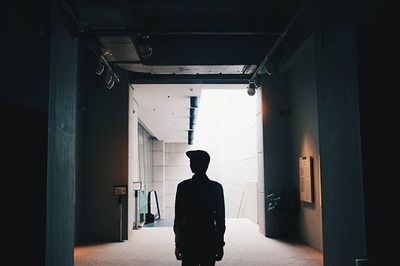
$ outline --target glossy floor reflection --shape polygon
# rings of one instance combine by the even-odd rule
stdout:
[[[285,266],[289,265],[302,266],[323,266],[321,253],[307,246],[296,243],[288,243],[276,240],[266,238],[259,233],[257,224],[248,219],[227,219],[227,230],[225,236],[226,245],[225,248],[225,255],[222,261],[215,265],[228,266]],[[146,227],[133,231],[131,239],[122,243],[106,243],[77,247],[75,250],[75,265],[80,266],[103,265],[150,266],[167,266],[180,265],[180,262],[175,260],[174,253],[174,235],[172,227]]]
[[[173,220],[172,220],[163,219],[156,221],[152,223],[146,224],[142,227],[172,227],[173,225]]]

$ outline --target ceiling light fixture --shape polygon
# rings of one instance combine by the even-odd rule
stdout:
[[[259,64],[249,80],[248,94],[252,96],[255,94],[255,89],[260,86],[258,80],[258,76],[263,68],[269,76],[274,73],[274,65],[270,62],[270,58],[281,43],[285,38],[287,34],[291,28],[301,16],[303,12],[309,3],[313,1],[310,0],[305,0],[290,21],[283,32],[279,36],[273,44],[272,46],[261,63]]]
[[[256,89],[260,87],[260,82],[258,78],[254,79],[253,81],[253,79],[249,80],[249,84],[247,88],[247,92],[249,96],[254,96],[256,92]]]
[[[95,73],[99,76],[101,76],[104,72],[105,71],[106,72],[105,77],[105,84],[108,89],[111,89],[115,84],[115,82],[120,82],[120,75],[118,67],[108,62],[104,55],[102,54],[99,55],[94,47],[89,43],[88,45],[89,47],[92,51],[99,59],[98,65],[97,65]]]
[[[150,39],[149,35],[142,35],[139,38],[138,42],[137,40],[137,47],[139,56],[144,59],[150,58],[153,52],[153,49],[150,44]]]
[[[254,83],[250,83],[247,90],[248,95],[251,96],[255,95],[256,91],[256,87]]]
[[[107,87],[108,88],[110,84],[111,84],[113,80],[113,76],[110,70],[107,70],[105,76],[104,80]]]
[[[113,79],[111,79],[111,82],[106,85],[107,87],[107,89],[111,89],[114,85],[115,84],[115,80]]]

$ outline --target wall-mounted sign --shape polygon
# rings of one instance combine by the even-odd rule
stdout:
[[[127,186],[114,186],[113,189],[113,195],[116,196],[126,195],[127,193]]]
[[[313,201],[313,188],[312,163],[312,159],[311,155],[306,157],[300,157],[299,160],[299,177],[300,197],[301,201],[312,203]]]
[[[133,189],[134,191],[138,191],[142,189],[142,185],[141,182],[133,182]]]

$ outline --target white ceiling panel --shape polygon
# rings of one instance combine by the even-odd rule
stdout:
[[[134,91],[134,96],[138,104],[139,118],[152,135],[158,139],[168,142],[187,142],[188,138],[190,103],[190,97],[195,96],[199,97],[198,102],[199,104],[202,89],[243,89],[243,85],[227,84],[141,84],[132,84]]]

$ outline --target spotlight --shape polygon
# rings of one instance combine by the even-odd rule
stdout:
[[[140,57],[144,58],[148,58],[152,55],[152,51],[153,51],[151,46],[148,44],[146,45],[140,45],[139,48],[139,53]]]
[[[114,86],[115,82],[113,78],[112,78],[110,83],[106,84],[108,90],[109,89],[110,89]]]
[[[248,88],[247,92],[249,96],[251,96],[255,95],[256,91],[256,87],[255,83],[251,82],[248,87]]]
[[[153,50],[150,44],[149,39],[150,37],[147,35],[143,35],[145,36],[140,36],[140,38],[137,44],[138,52],[139,56],[142,58],[146,59],[150,57],[151,57]]]
[[[113,79],[113,75],[110,70],[107,70],[106,73],[105,78],[104,80],[107,87],[112,83]]]
[[[100,76],[104,71],[105,67],[104,64],[100,58],[98,65],[96,69],[96,74]]]

